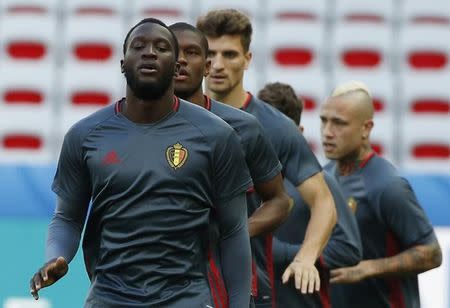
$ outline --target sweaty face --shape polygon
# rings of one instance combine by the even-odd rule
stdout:
[[[169,31],[160,25],[152,23],[144,23],[133,30],[128,40],[126,52],[122,64],[122,68],[129,87],[137,98],[144,100],[156,99],[162,96],[172,84],[175,73],[176,62],[175,55],[175,48]]]
[[[175,79],[175,91],[176,95],[184,99],[188,98],[202,86],[203,78],[209,67],[206,57],[206,52],[203,47],[200,35],[190,30],[176,30],[174,33],[177,38],[179,46],[179,56],[178,61],[180,65],[180,69],[178,75]]]
[[[321,122],[321,135],[322,143],[325,155],[328,159],[335,160],[340,160],[352,154],[362,146],[363,142],[363,122],[359,117],[354,107],[353,109],[351,104],[345,103],[345,97],[337,97],[335,98],[331,98],[322,106],[320,114]]]
[[[225,35],[217,38],[212,38],[208,37],[209,48],[208,57],[211,61],[211,69],[209,74],[206,79],[206,86],[210,91],[224,95],[228,94],[239,85],[242,85],[243,75],[249,64],[251,57],[250,53],[244,51],[239,35]]]

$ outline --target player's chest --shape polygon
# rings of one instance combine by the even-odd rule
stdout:
[[[210,174],[209,169],[211,165],[211,150],[200,137],[180,134],[174,136],[163,134],[140,133],[131,135],[120,135],[92,140],[92,146],[86,150],[86,159],[93,178],[98,183],[104,182],[124,184],[131,183],[140,178],[144,178],[151,184],[163,181],[183,181],[187,178],[206,177]]]

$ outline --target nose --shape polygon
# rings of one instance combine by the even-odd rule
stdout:
[[[178,62],[181,63],[179,64],[184,66],[187,65],[186,56],[185,58],[184,51],[183,53],[180,49],[179,53]]]
[[[330,124],[331,123],[325,122],[325,123],[323,122],[321,126],[321,131],[322,139],[326,140],[327,139],[331,139],[334,135],[333,130],[332,132],[332,128]]]
[[[215,57],[211,57],[211,66],[212,70],[217,71],[223,70],[224,68],[223,60],[222,56],[218,55],[213,56]]]
[[[156,58],[156,49],[154,45],[150,43],[148,47],[144,49],[144,51],[142,55],[143,57]]]

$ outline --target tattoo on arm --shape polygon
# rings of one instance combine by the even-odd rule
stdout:
[[[372,273],[371,277],[384,277],[415,273],[416,274],[424,272],[439,266],[442,261],[442,256],[440,247],[437,241],[426,245],[418,245],[410,248],[394,256],[386,258],[371,260]]]

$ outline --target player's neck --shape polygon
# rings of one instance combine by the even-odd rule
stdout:
[[[153,99],[148,100],[144,100],[137,98],[129,87],[127,87],[126,94],[126,104],[123,104],[121,113],[131,121],[137,123],[153,123],[158,121],[165,117],[169,113],[173,110],[174,94],[172,85],[161,97]]]
[[[362,164],[368,157],[373,151],[368,143],[355,150],[344,157],[337,161],[337,165],[340,175],[348,175],[360,168]]]
[[[201,87],[191,95],[190,95],[185,98],[181,96],[180,97],[190,102],[202,107],[205,107],[205,100],[202,88]]]
[[[230,91],[226,93],[213,92],[213,91],[208,90],[207,89],[206,94],[215,100],[236,108],[241,108],[245,103],[247,99],[248,95],[248,94],[244,89],[241,84],[240,84]]]

